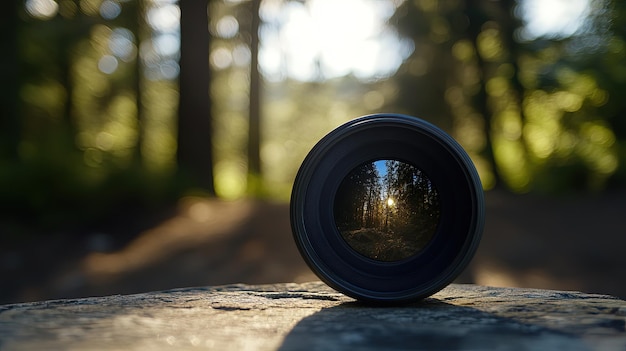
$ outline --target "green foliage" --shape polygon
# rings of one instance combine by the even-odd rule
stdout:
[[[138,166],[120,168],[110,164],[97,167],[88,166],[83,161],[84,153],[77,150],[59,148],[58,141],[63,138],[51,138],[52,143],[38,145],[39,149],[31,150],[31,154],[18,162],[5,160],[0,165],[0,229],[4,238],[29,234],[70,231],[87,228],[107,220],[115,221],[117,216],[126,212],[135,213],[145,213],[151,210],[157,210],[174,202],[184,189],[181,183],[176,181],[173,175],[159,174]]]
[[[570,35],[523,38],[524,22],[518,15],[523,1],[455,0],[421,0],[400,2],[386,30],[396,30],[412,45],[412,52],[393,76],[363,78],[350,74],[325,80],[321,65],[317,81],[303,82],[287,77],[261,76],[260,144],[249,145],[250,86],[255,70],[250,70],[253,22],[274,16],[274,23],[261,23],[261,35],[283,22],[275,6],[290,6],[291,0],[262,3],[261,14],[254,13],[253,2],[210,1],[209,11],[211,86],[207,99],[211,99],[213,125],[212,148],[217,195],[230,198],[249,196],[288,199],[291,183],[304,156],[323,135],[346,120],[365,114],[386,111],[416,115],[446,129],[465,147],[477,166],[485,188],[500,186],[519,192],[546,192],[597,191],[626,186],[626,99],[622,98],[626,83],[626,3],[594,0],[580,30]],[[156,49],[157,38],[165,30],[151,22],[149,14],[160,6],[171,6],[146,0],[115,2],[119,8],[107,14],[99,0],[59,1],[56,13],[30,9],[21,1],[11,1],[0,17],[2,41],[7,45],[0,58],[1,95],[0,146],[0,230],[3,235],[31,230],[43,232],[92,224],[130,208],[155,208],[185,193],[196,192],[189,174],[176,168],[176,114],[179,97],[175,63],[180,52],[163,53]],[[248,150],[258,151],[262,160],[260,170],[249,170]],[[176,4],[158,17],[176,16]],[[301,11],[307,7],[291,3]]]
[[[163,130],[171,134],[170,116],[173,109],[171,82],[146,82],[139,93],[139,72],[137,59],[137,38],[141,29],[137,22],[141,9],[133,2],[122,4],[118,18],[106,19],[101,16],[95,3],[63,1],[55,14],[48,13],[49,8],[38,6],[30,8],[19,0],[7,16],[11,21],[4,22],[3,34],[10,37],[5,43],[15,46],[5,50],[0,71],[6,81],[1,119],[0,168],[0,234],[2,238],[82,230],[107,221],[115,222],[120,214],[139,213],[157,209],[175,201],[190,185],[176,174],[171,164],[175,147]],[[150,104],[151,119],[139,122],[145,102]],[[114,65],[110,71],[100,65],[105,54]],[[115,33],[125,35],[122,40],[112,41]],[[142,133],[152,133],[150,138],[141,138]]]
[[[625,6],[618,1],[590,1],[587,17],[582,19],[579,31],[562,37],[545,35],[531,40],[523,38],[523,24],[517,16],[523,2],[507,1],[425,1],[405,2],[394,17],[399,29],[415,41],[416,49],[394,78],[400,87],[398,98],[387,106],[429,119],[449,130],[463,145],[476,163],[486,189],[501,184],[516,192],[537,191],[541,192],[598,191],[610,186],[626,186],[624,175],[624,115],[626,103],[621,97],[626,80],[624,59],[626,34],[624,30]]]

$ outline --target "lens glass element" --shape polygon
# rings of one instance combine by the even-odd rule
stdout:
[[[345,242],[354,250],[364,256],[377,261],[390,262],[402,260],[418,254],[431,240],[438,226],[441,210],[439,194],[431,181],[423,171],[408,163],[391,159],[369,161],[356,167],[345,177],[338,188],[334,202],[334,217],[336,226]]]

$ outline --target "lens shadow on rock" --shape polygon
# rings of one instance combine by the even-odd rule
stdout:
[[[285,338],[279,350],[381,350],[477,350],[481,349],[514,350],[531,350],[548,349],[571,350],[590,350],[578,337],[563,332],[498,316],[469,307],[452,305],[433,298],[429,298],[419,303],[400,307],[376,307],[354,302],[349,302],[335,307],[327,308],[301,320]]]

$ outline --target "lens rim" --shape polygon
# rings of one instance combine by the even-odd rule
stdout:
[[[478,247],[484,224],[484,198],[480,179],[469,156],[454,139],[437,127],[421,119],[405,115],[388,113],[363,116],[343,124],[322,138],[307,155],[296,176],[291,197],[290,216],[294,240],[305,261],[319,278],[335,289],[359,300],[383,303],[394,303],[415,301],[431,295],[445,287],[466,268]],[[415,255],[399,261],[377,261],[358,253],[345,242],[335,223],[333,208],[338,187],[344,178],[357,166],[375,159],[394,159],[409,163],[425,172],[439,193],[441,205],[439,225],[429,244]]]

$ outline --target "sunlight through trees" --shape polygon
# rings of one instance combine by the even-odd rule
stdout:
[[[354,0],[337,2],[326,0],[218,0],[207,2],[206,18],[209,40],[192,48],[191,56],[203,56],[211,77],[207,87],[194,90],[211,108],[200,118],[206,126],[196,128],[197,133],[208,133],[203,147],[215,181],[215,193],[221,197],[264,196],[287,199],[296,169],[311,146],[333,127],[360,115],[384,111],[415,115],[448,130],[472,156],[486,190],[499,186],[518,192],[597,191],[626,184],[626,123],[622,117],[626,104],[621,96],[626,84],[626,8],[619,0],[553,0],[451,1]],[[92,213],[127,199],[165,198],[195,188],[178,174],[177,150],[185,141],[178,136],[179,104],[191,93],[179,87],[186,82],[180,73],[189,66],[181,57],[181,9],[177,0],[14,0],[2,16],[2,35],[6,38],[0,69],[5,85],[3,92],[0,150],[0,185],[7,190],[0,201],[21,203],[22,208],[44,212],[60,201]],[[91,210],[77,204],[101,196],[100,204]],[[389,196],[387,205],[400,209],[401,198]]]
[[[393,261],[403,259],[413,255],[426,246],[435,232],[439,221],[440,211],[439,194],[425,173],[410,164],[395,160],[378,160],[360,165],[347,175],[339,187],[334,204],[334,216],[339,230],[346,241],[358,252],[370,258],[385,261]]]

